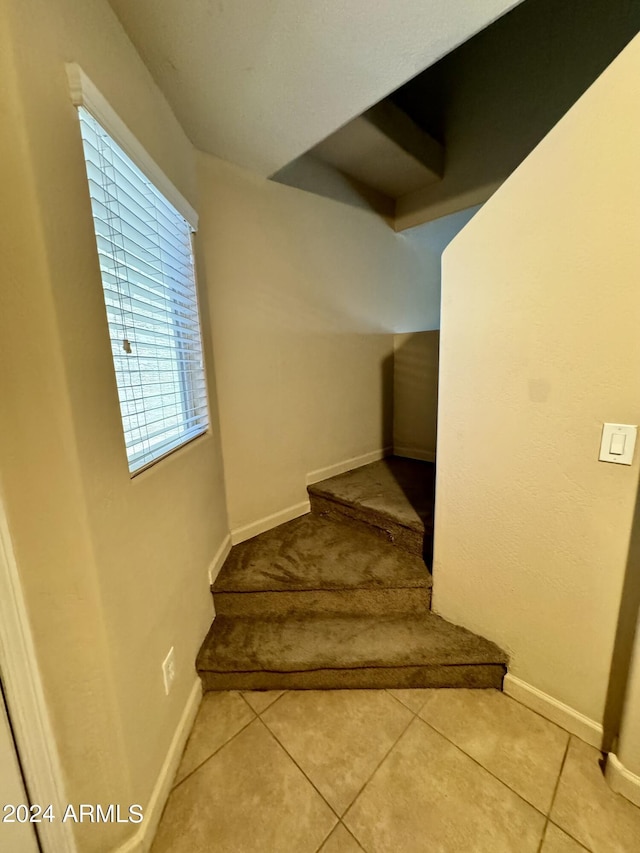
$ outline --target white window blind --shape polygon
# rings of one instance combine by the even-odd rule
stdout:
[[[129,468],[133,473],[204,432],[209,424],[192,245],[192,227],[84,107],[78,107],[99,259]]]

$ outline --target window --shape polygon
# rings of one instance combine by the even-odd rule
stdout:
[[[206,431],[209,425],[192,244],[193,227],[123,150],[84,106],[78,107],[98,253],[129,468],[134,473]]]

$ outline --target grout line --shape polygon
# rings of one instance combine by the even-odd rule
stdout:
[[[346,826],[342,820],[340,820],[340,823],[347,832],[354,840],[360,849],[365,853],[366,853],[365,849],[362,844],[352,831]]]
[[[340,821],[337,822],[335,826],[331,829],[325,838],[321,841],[320,845],[316,849],[315,853],[320,853],[321,849],[325,845],[329,838],[331,836],[335,829],[340,823]]]
[[[324,796],[313,781],[290,753],[289,751],[269,727],[267,723],[261,719],[262,722],[277,742],[296,765],[318,793],[331,809],[338,819],[338,822],[343,823],[342,819],[347,813],[387,757],[407,730],[414,720],[416,715],[412,710],[407,708],[403,703],[398,703],[412,715],[407,724],[386,752],[354,796],[345,811],[343,815],[340,815]],[[383,692],[387,693],[386,688]],[[324,839],[323,844],[325,843],[326,839]],[[274,704],[279,700],[275,700]],[[395,697],[392,697],[396,702]]]
[[[243,694],[243,692],[238,690],[237,692],[249,709],[253,712],[256,717],[260,716],[258,712],[254,709],[246,699]]]
[[[365,788],[369,783],[387,758],[394,749],[416,718],[416,714],[401,703],[400,704],[413,715],[407,724],[383,756],[352,799],[349,805],[342,816],[341,821],[345,817],[363,792]]]
[[[284,745],[263,720],[259,718],[260,722],[269,734],[283,750],[286,755],[295,765],[300,771],[322,799],[327,805],[335,816],[340,823],[340,816],[336,810],[321,792],[316,785],[299,764],[297,760],[293,757]],[[331,831],[335,828],[335,824]],[[325,838],[322,843],[327,840]]]
[[[566,732],[571,737],[575,737],[582,742],[592,746],[592,745],[575,734],[568,729],[556,722],[550,719],[538,711],[525,704],[518,699],[506,693],[501,689],[500,691],[504,697],[524,708],[542,719],[548,724],[554,726],[562,731]]]
[[[318,848],[318,853],[339,824],[352,836],[357,844],[364,850],[358,839],[349,829],[343,820],[378,770],[405,734],[416,719],[425,724],[497,781],[513,793],[534,810],[545,817],[545,821],[539,846],[538,853],[542,850],[550,822],[586,850],[583,844],[564,828],[551,819],[550,815],[557,796],[561,778],[567,759],[572,736],[568,731],[567,741],[547,815],[542,812],[502,779],[497,776],[461,747],[420,715],[424,705],[417,711],[413,710],[387,689],[383,691],[412,715],[407,724],[382,757],[355,795],[342,816],[335,809],[304,770],[262,718],[262,714],[271,708],[290,691],[284,689],[277,698],[259,713],[253,708],[243,695],[244,692],[263,692],[261,691],[230,691],[238,694],[253,715],[251,719],[192,770],[179,782],[171,787],[171,793],[197,772],[210,760],[254,722],[258,720],[296,766],[336,817],[337,821]],[[560,726],[556,727],[566,731]]]
[[[257,714],[260,719],[262,719],[262,714],[272,708],[281,699],[290,691],[288,689],[284,689],[279,696],[275,699],[269,705],[264,708]],[[259,691],[245,691],[248,692],[261,692]]]
[[[551,820],[550,815],[557,793],[562,773],[568,754],[569,747],[572,737],[583,742],[580,738],[527,706],[512,697],[505,697],[510,699],[538,716],[548,724],[553,725],[567,734],[567,741],[550,803],[549,810],[546,815],[503,780],[494,774],[456,743],[429,722],[420,716],[420,712],[424,709],[424,703],[418,711],[413,711],[387,689],[390,695],[404,707],[408,708],[420,720],[425,723],[465,755],[470,758],[480,767],[492,776],[540,814],[544,815],[546,819],[539,850],[541,850],[546,832],[547,824],[551,822],[584,848],[584,845],[558,824]],[[438,688],[419,688],[425,690]]]
[[[548,813],[549,818],[554,805],[562,774],[567,759],[572,736],[569,734],[563,757],[558,775],[554,789]]]
[[[547,816],[542,832],[541,838],[537,849],[537,853],[541,853],[545,842],[549,820]]]
[[[587,850],[586,846],[576,838],[566,829],[558,823],[552,820],[551,815],[559,787],[561,778],[567,759],[571,741],[574,737],[579,741],[584,742],[577,736],[570,734],[568,740],[563,760],[555,787],[547,820],[547,824],[551,823],[567,835],[584,849]]]
[[[588,853],[592,853],[591,848],[587,848],[586,846],[563,827],[554,821],[549,818],[548,824],[551,824],[568,836],[570,838],[578,845]]]
[[[464,755],[472,760],[476,765],[517,796],[525,803],[539,814],[546,818],[548,816],[522,796],[522,795],[494,773],[483,765],[473,756],[468,753],[461,747],[447,736],[440,731],[433,725],[423,718],[416,714],[418,719],[443,738]]]
[[[438,688],[385,688],[385,691],[394,699],[411,712],[416,716],[422,711],[426,702],[428,697],[426,697],[422,705],[417,711],[412,708],[406,704],[398,697],[393,694],[390,690],[397,689],[403,689],[424,690],[422,691],[440,689]]]
[[[192,770],[182,779],[172,787],[170,793],[172,793],[188,779],[200,769],[222,749],[240,734],[259,717],[254,710],[250,708],[249,704],[245,702],[254,715],[255,716],[244,725],[227,740],[222,744],[203,761]]]
[[[549,807],[547,814],[540,844],[538,849],[538,853],[542,851],[543,846],[546,836],[548,825],[550,821],[550,816],[559,786],[560,780],[567,758],[571,736],[570,734],[568,737],[558,775],[554,787]]]
[[[316,853],[320,853],[323,847],[326,843],[330,836],[334,833],[338,826],[341,826],[354,841],[357,845],[360,850],[366,853],[365,849],[361,843],[355,835],[349,829],[344,823],[341,818],[333,828],[326,837],[321,843],[319,847],[317,848]]]

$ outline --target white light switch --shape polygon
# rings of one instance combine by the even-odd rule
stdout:
[[[611,437],[610,449],[610,453],[616,455],[623,455],[626,441],[626,435],[623,433],[614,433]]]
[[[612,424],[604,423],[603,428],[600,450],[599,460],[609,462],[628,465],[632,465],[637,432],[637,425]]]

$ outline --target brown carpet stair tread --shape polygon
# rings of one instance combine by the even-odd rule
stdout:
[[[353,470],[309,486],[308,491],[313,504],[314,498],[357,509],[361,513],[369,513],[373,516],[393,522],[417,533],[432,532],[435,485],[435,466],[431,463],[391,456],[379,461]]]
[[[319,590],[431,589],[431,576],[420,557],[399,550],[375,534],[313,514],[308,514],[233,547],[212,588],[214,595],[224,593],[313,591]]]
[[[212,588],[216,617],[198,655],[197,666],[205,690],[329,689],[439,687],[501,688],[508,657],[494,644],[430,612],[432,580],[429,571],[432,544],[435,480],[435,465],[392,456],[308,487],[312,512],[233,547]]]
[[[198,658],[199,672],[298,672],[316,670],[335,670],[407,667],[448,667],[489,664],[504,667],[507,662],[506,654],[493,643],[448,622],[433,614],[382,617],[350,616],[335,615],[315,618],[293,617],[274,619],[217,617],[204,643]]]

